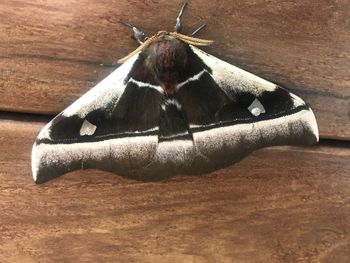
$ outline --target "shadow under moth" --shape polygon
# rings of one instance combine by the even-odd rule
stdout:
[[[125,21],[119,22],[132,28],[134,37],[141,46],[120,61],[122,65],[57,116],[42,129],[35,142],[32,151],[32,172],[35,183],[41,183],[77,169],[98,169],[112,172],[123,176],[145,180],[155,180],[177,174],[197,174],[211,171],[236,162],[254,150],[262,147],[274,145],[310,145],[318,142],[318,129],[315,117],[309,106],[300,98],[281,87],[225,62],[196,47],[210,45],[212,41],[193,37],[206,25],[201,26],[190,35],[181,34],[182,25],[181,20],[187,1],[184,2],[176,21],[175,32],[161,31],[148,39],[141,30]]]

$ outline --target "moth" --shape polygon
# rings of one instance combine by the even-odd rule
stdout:
[[[132,28],[134,37],[141,44],[138,48],[120,61],[122,65],[57,116],[42,129],[33,145],[32,154],[32,172],[35,183],[42,183],[71,171],[79,169],[98,169],[112,172],[120,175],[143,180],[154,180],[177,174],[196,174],[215,170],[237,161],[256,149],[273,145],[312,145],[318,141],[318,129],[315,117],[311,109],[302,99],[279,86],[225,62],[201,50],[197,47],[210,45],[213,41],[194,37],[205,25],[201,26],[190,35],[181,34],[182,24],[181,19],[188,1],[184,1],[176,21],[175,32],[161,31],[149,38],[138,28],[125,21],[120,22]]]

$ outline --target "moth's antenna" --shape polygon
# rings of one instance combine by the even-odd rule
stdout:
[[[130,53],[126,56],[118,60],[117,63],[123,63],[131,57],[139,52],[140,52],[145,49],[153,43],[158,37],[159,36],[155,35],[149,38],[144,42],[136,49],[132,52]]]
[[[120,19],[118,22],[119,23],[131,28],[135,27],[127,21],[125,20]]]
[[[197,46],[207,46],[212,44],[213,42],[212,40],[208,40],[204,39],[196,38],[189,36],[174,32],[171,32],[168,34],[183,41],[189,44]]]
[[[193,36],[203,29],[206,25],[205,23],[200,26],[189,35],[192,36]]]
[[[188,3],[188,0],[184,0],[183,4],[178,15],[176,19],[175,32],[180,33],[182,30],[182,26],[181,19],[185,9]]]
[[[123,20],[119,20],[118,22],[128,27],[132,28],[133,34],[133,35],[136,40],[140,45],[144,43],[145,40],[147,40],[147,38],[144,33],[143,31],[142,31],[138,28],[127,21]]]

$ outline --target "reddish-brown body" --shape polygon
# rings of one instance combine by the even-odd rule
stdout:
[[[165,94],[171,96],[174,94],[176,86],[178,83],[179,75],[183,70],[187,62],[187,50],[184,43],[180,40],[168,35],[165,35],[154,42],[150,46],[147,50],[147,58],[146,60],[148,68],[152,71],[155,79],[163,89]]]

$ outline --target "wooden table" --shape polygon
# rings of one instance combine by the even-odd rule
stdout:
[[[251,72],[286,87],[308,101],[314,110],[319,124],[321,139],[320,145],[308,148],[292,147],[275,147],[259,150],[235,165],[203,176],[179,176],[156,182],[140,182],[98,171],[84,171],[71,173],[42,185],[35,185],[31,177],[30,164],[31,146],[38,132],[53,115],[63,109],[114,70],[113,63],[137,47],[128,29],[116,23],[119,18],[128,19],[151,35],[161,29],[172,30],[181,1],[102,1],[92,0],[70,1],[9,0],[0,2],[0,150],[0,262],[350,262],[350,254],[350,10],[349,1],[239,1],[233,0],[191,1],[184,19],[186,33],[204,21],[209,25],[199,36],[215,40],[215,44],[205,50]]]

